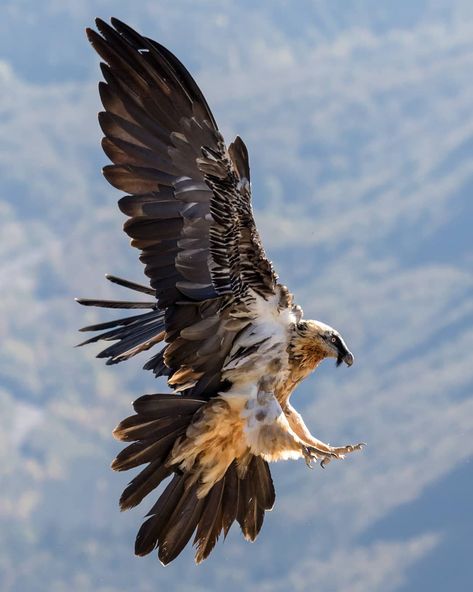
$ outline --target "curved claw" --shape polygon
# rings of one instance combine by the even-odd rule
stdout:
[[[329,457],[327,456],[321,460],[320,465],[322,469],[325,469],[327,464],[329,464],[331,461],[331,457]]]
[[[316,459],[311,452],[309,447],[303,446],[302,451],[306,465],[308,468],[313,469],[314,467],[312,463],[314,461],[316,461]]]

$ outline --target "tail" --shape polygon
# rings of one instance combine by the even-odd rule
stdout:
[[[114,431],[115,438],[124,441],[134,441],[119,454],[112,464],[114,470],[123,471],[143,464],[149,463],[129,484],[121,496],[120,506],[123,511],[137,505],[166,478],[172,476],[166,488],[148,514],[138,533],[135,544],[135,554],[143,556],[157,548],[160,561],[166,565],[178,556],[195,532],[196,564],[208,557],[222,532],[226,536],[233,522],[237,520],[246,539],[254,541],[262,527],[265,511],[274,507],[275,493],[268,465],[261,457],[251,456],[245,475],[241,475],[234,460],[221,480],[216,483],[205,497],[199,498],[197,492],[199,484],[187,479],[188,475],[175,467],[165,465],[176,440],[184,436],[194,415],[206,401],[201,399],[172,394],[154,394],[141,397],[133,403],[136,414],[122,421]]]
[[[157,301],[143,302],[99,300],[79,298],[75,300],[80,304],[87,306],[124,309],[147,309],[147,312],[85,327],[79,330],[83,332],[97,331],[101,333],[79,344],[80,346],[99,341],[113,341],[114,343],[99,353],[96,357],[103,358],[108,358],[107,365],[115,364],[132,357],[138,353],[147,350],[164,339],[164,311],[157,308]],[[135,291],[154,296],[155,291],[151,288],[110,275],[105,276],[111,282]]]

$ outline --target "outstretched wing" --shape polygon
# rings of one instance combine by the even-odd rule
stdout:
[[[98,19],[96,23],[101,35],[92,30],[87,30],[89,40],[105,62],[101,66],[105,81],[98,86],[105,111],[99,114],[99,121],[105,136],[102,143],[105,152],[114,164],[103,167],[104,175],[111,184],[129,194],[120,199],[119,207],[128,217],[123,229],[131,238],[131,244],[141,250],[140,257],[157,299],[155,312],[135,316],[128,325],[106,323],[87,328],[93,330],[108,329],[101,338],[117,341],[99,355],[109,358],[109,363],[118,362],[151,347],[164,336],[168,345],[145,366],[157,375],[168,374],[170,386],[178,390],[194,389],[192,394],[213,396],[220,385],[220,370],[239,327],[232,332],[222,326],[224,309],[233,304],[244,307],[250,303],[254,293],[267,297],[275,293],[277,278],[264,252],[252,214],[248,154],[243,141],[238,137],[227,150],[205,98],[187,70],[169,51],[157,43],[142,36],[117,19],[112,19],[112,27]],[[83,304],[97,305],[97,301],[82,300]]]
[[[247,150],[241,139],[237,138],[227,151],[214,119],[203,95],[186,69],[170,52],[157,43],[143,37],[116,19],[112,19],[113,28],[97,19],[97,26],[102,36],[92,30],[88,31],[89,40],[106,63],[101,65],[105,81],[100,84],[100,92],[105,111],[98,116],[104,134],[103,149],[114,164],[104,167],[104,175],[111,184],[130,194],[119,201],[120,209],[130,217],[124,228],[135,246],[142,250],[142,260],[161,307],[171,304],[183,294],[197,301],[223,295],[241,298],[251,288],[260,293],[273,292],[276,277],[264,253],[252,215]]]

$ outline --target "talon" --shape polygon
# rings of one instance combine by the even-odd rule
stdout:
[[[302,447],[302,451],[305,461],[307,467],[311,469],[315,468],[314,467],[312,463],[315,459],[311,452],[310,448],[306,446]]]
[[[331,460],[331,457],[327,456],[328,457],[325,457],[321,460],[320,465],[322,469],[325,469],[327,464],[329,464]]]

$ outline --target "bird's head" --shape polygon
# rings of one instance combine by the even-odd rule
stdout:
[[[319,321],[309,320],[305,320],[297,323],[297,329],[302,338],[304,337],[307,345],[309,340],[313,347],[320,351],[323,357],[332,357],[337,359],[336,365],[340,366],[344,361],[347,366],[353,365],[354,357],[347,347],[345,342],[337,330]]]

